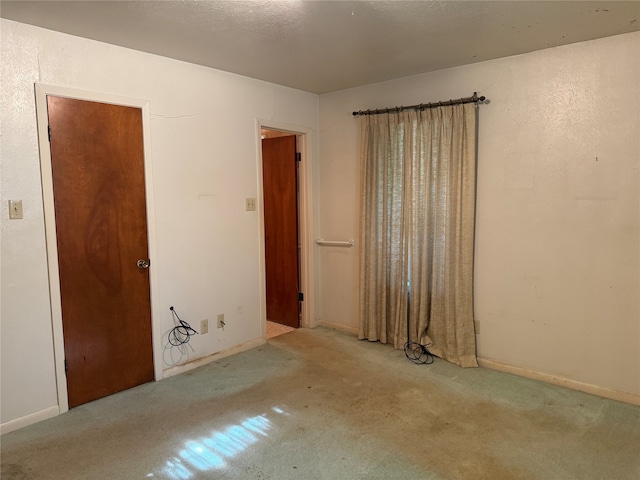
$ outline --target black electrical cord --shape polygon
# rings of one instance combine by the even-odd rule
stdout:
[[[181,319],[178,315],[173,306],[171,306],[170,309],[171,310],[174,322],[178,324],[168,333],[168,341],[171,345],[175,346],[179,346],[187,343],[190,341],[190,337],[195,334],[198,334],[198,332],[192,328],[189,324]]]
[[[430,346],[411,341],[410,328],[410,290],[407,295],[408,302],[407,311],[407,341],[404,346],[404,352],[407,359],[416,364],[432,364],[434,361],[434,357],[427,347]]]
[[[416,364],[432,364],[434,361],[434,357],[432,353],[428,350],[426,345],[411,341],[407,341],[404,346],[404,352],[406,357],[412,362]]]

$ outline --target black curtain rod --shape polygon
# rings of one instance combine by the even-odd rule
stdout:
[[[399,113],[406,110],[422,110],[444,106],[481,102],[485,100],[485,96],[478,97],[477,92],[474,92],[473,96],[453,100],[434,102],[423,104],[379,109],[353,112],[353,116],[374,115],[386,113]]]

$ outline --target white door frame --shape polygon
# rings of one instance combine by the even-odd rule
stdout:
[[[65,358],[57,242],[54,204],[51,153],[48,135],[47,95],[139,108],[142,110],[142,117],[144,152],[145,186],[147,217],[147,232],[149,256],[152,260],[149,270],[150,282],[154,377],[157,381],[162,378],[160,316],[157,271],[154,267],[154,261],[157,257],[157,248],[155,234],[155,211],[153,197],[153,186],[149,102],[145,100],[130,98],[39,83],[35,83],[35,91],[43,201],[51,312],[55,369],[59,414],[68,411],[68,395],[64,362]]]
[[[314,295],[313,272],[313,215],[312,192],[312,150],[311,141],[312,129],[270,120],[257,119],[256,125],[258,188],[258,200],[260,219],[260,263],[259,267],[260,277],[260,308],[262,335],[266,340],[266,265],[265,267],[263,184],[262,169],[263,167],[261,129],[281,131],[297,135],[297,150],[302,154],[298,172],[298,222],[299,242],[301,247],[300,256],[300,269],[299,274],[300,288],[304,295],[301,314],[300,326],[304,328],[312,328],[316,326],[313,314]]]

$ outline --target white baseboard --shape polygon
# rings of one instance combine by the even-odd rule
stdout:
[[[319,320],[318,322],[318,326],[322,326],[326,327],[352,334],[357,336],[358,332],[358,328],[356,327],[348,326],[327,321]]]
[[[257,338],[257,339],[238,345],[229,348],[201,358],[173,367],[171,367],[163,371],[163,379],[167,378],[186,372],[229,356],[249,350],[265,344],[267,339],[263,338]]]
[[[580,391],[602,397],[627,403],[640,406],[640,396],[632,393],[620,391],[608,388],[580,382],[553,375],[530,370],[486,359],[478,358],[478,364],[482,367],[512,374]]]
[[[0,424],[0,435],[2,435],[48,419],[60,415],[59,407],[56,405],[34,413]]]

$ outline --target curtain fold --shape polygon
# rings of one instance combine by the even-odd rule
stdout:
[[[475,200],[475,145],[476,121],[475,104],[466,104],[431,109],[361,117],[360,317],[359,338],[393,344],[395,348],[402,348],[408,338],[426,345],[435,355],[464,367],[477,366],[473,320],[473,259]]]

